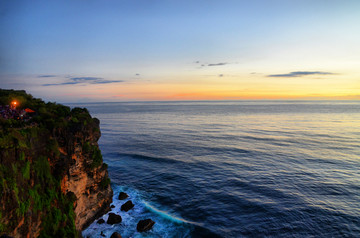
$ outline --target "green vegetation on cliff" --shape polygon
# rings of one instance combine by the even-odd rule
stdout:
[[[13,234],[14,230],[18,230],[16,234],[31,234],[32,225],[38,223],[40,227],[37,234],[41,237],[78,237],[78,232],[75,226],[74,206],[76,202],[76,196],[71,192],[63,193],[61,186],[62,180],[72,162],[70,154],[72,144],[82,144],[82,151],[90,157],[87,167],[94,168],[103,165],[101,153],[97,145],[91,144],[83,138],[75,135],[83,130],[91,128],[94,132],[99,134],[98,120],[91,117],[86,109],[76,108],[71,110],[69,107],[54,103],[46,103],[39,99],[34,98],[24,91],[0,90],[0,105],[9,105],[12,100],[17,100],[19,104],[18,110],[29,108],[35,111],[28,120],[5,119],[0,116],[0,192],[0,234]],[[106,177],[100,182],[99,187],[107,187],[111,181]],[[61,153],[60,148],[67,151]]]

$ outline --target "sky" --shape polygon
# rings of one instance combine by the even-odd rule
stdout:
[[[0,0],[0,89],[23,89],[35,96],[49,101],[68,102],[180,100],[319,99],[346,100],[360,100],[360,0],[242,0],[102,0]]]

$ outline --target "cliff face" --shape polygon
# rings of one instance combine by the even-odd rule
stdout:
[[[77,237],[79,232],[100,216],[107,212],[112,201],[112,191],[106,165],[103,161],[97,142],[100,137],[99,121],[95,118],[91,118],[86,109],[75,108],[71,110],[67,107],[51,103],[46,104],[39,99],[26,98],[27,102],[36,100],[31,106],[37,112],[27,121],[12,120],[0,118],[0,235],[5,234],[16,237]]]
[[[93,123],[74,132],[67,131],[68,135],[61,135],[61,130],[59,138],[69,138],[65,141],[65,146],[59,148],[60,153],[66,157],[71,159],[72,164],[68,167],[68,172],[64,174],[61,180],[61,189],[64,194],[70,192],[74,193],[77,199],[75,205],[75,212],[76,216],[75,223],[77,230],[82,230],[97,218],[105,213],[109,210],[112,199],[112,190],[109,184],[110,180],[108,178],[107,165],[102,163],[100,150],[99,150],[97,142],[100,136],[99,121],[95,119]]]

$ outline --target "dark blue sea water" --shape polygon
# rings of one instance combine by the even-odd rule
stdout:
[[[102,230],[108,237],[116,230],[124,237],[325,237],[360,237],[360,101],[248,101],[220,102],[139,102],[117,103],[95,103],[79,105],[88,108],[92,115],[100,119],[102,136],[99,142],[105,161],[108,165],[114,191],[115,212],[124,217],[120,225],[93,224],[83,232],[83,236],[98,237]],[[152,231],[142,234],[135,232],[138,220],[151,217],[156,223]],[[116,200],[120,191],[126,191],[136,206],[127,213],[120,211],[120,207],[125,201]]]

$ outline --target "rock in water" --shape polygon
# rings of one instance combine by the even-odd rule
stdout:
[[[116,207],[113,205],[110,206],[111,209]]]
[[[121,206],[121,211],[125,211],[126,212],[133,208],[134,207],[134,203],[133,205],[132,201],[127,201],[126,203]]]
[[[144,220],[140,220],[137,225],[137,231],[141,232],[145,232],[150,230],[153,226],[156,223],[150,219],[146,219]]]
[[[106,237],[104,233],[103,232],[102,230],[100,235],[104,237]]]
[[[99,224],[101,224],[105,223],[105,220],[104,219],[100,219],[96,222]]]
[[[110,238],[122,238],[120,234],[118,232],[114,232],[111,236]]]
[[[128,194],[124,193],[125,192],[120,192],[119,195],[118,199],[121,200],[123,200],[129,197]]]
[[[121,216],[113,213],[109,213],[109,218],[108,216],[107,224],[113,225],[112,224],[120,223],[122,220]]]

